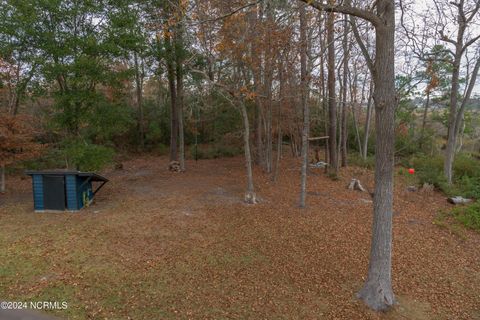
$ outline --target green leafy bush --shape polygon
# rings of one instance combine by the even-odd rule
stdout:
[[[464,206],[456,208],[452,211],[453,215],[456,220],[464,225],[468,228],[480,231],[480,203],[478,202],[468,206]]]
[[[396,136],[395,143],[395,153],[397,157],[407,157],[418,153],[419,151],[419,145],[413,135],[408,134],[402,135],[400,134]]]
[[[456,155],[454,163],[454,172],[455,176],[460,177],[468,176],[469,177],[480,177],[480,161],[470,154],[465,153],[461,153]]]
[[[375,159],[373,155],[368,155],[366,159],[363,159],[359,154],[353,153],[355,154],[350,154],[348,160],[350,164],[361,167],[369,169],[373,169],[375,165]]]
[[[445,190],[447,183],[446,179],[443,173],[443,158],[439,156],[430,157],[421,155],[423,156],[415,156],[411,158],[409,162],[409,166],[415,168],[415,174],[420,184],[427,183],[432,184],[436,187]]]
[[[21,163],[21,168],[29,170],[42,170],[51,169],[64,168],[66,163],[63,152],[61,150],[54,148],[49,148],[38,158],[28,160]]]
[[[443,170],[444,159],[441,155],[432,157],[426,156],[416,156],[411,158],[406,164],[411,167],[415,168],[416,172],[415,176],[420,184],[429,183],[442,190],[448,195],[459,195],[468,198],[480,199],[480,161],[474,157],[468,154],[457,154],[454,164],[454,180],[452,185],[448,185]]]
[[[349,122],[347,132],[347,149],[351,153],[358,153],[359,151],[358,138],[357,140],[356,131],[353,122]],[[373,156],[375,152],[375,137],[374,126],[372,122],[368,139],[367,154],[369,156]],[[361,139],[362,147],[363,147],[364,138],[365,134],[364,127],[359,127],[359,135]],[[318,136],[323,136],[324,132],[322,131]]]
[[[62,150],[67,160],[70,167],[74,167],[79,170],[88,171],[96,171],[101,169],[108,164],[112,162],[114,154],[115,154],[113,149],[105,146],[92,144],[84,141],[76,141],[68,140],[64,142]]]
[[[162,143],[159,143],[152,147],[151,147],[150,151],[155,154],[158,155],[164,155],[168,154],[169,150],[169,146],[166,145]]]
[[[471,198],[480,199],[480,177],[470,177],[465,175],[461,178],[455,183],[456,189],[456,195],[460,195],[467,198]]]

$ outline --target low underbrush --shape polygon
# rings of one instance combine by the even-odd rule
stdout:
[[[423,156],[416,156],[411,158],[407,164],[415,169],[415,180],[420,185],[427,183],[431,184],[443,192],[448,196],[460,196],[471,199],[480,200],[480,161],[475,156],[465,153],[461,153],[456,156],[454,164],[454,178],[452,184],[448,184],[443,172],[443,164],[444,160],[442,156],[435,156],[431,157]],[[474,202],[473,204],[460,206],[453,209],[449,214],[457,222],[470,229],[480,231],[480,202]]]

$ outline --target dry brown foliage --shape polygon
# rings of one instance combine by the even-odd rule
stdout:
[[[8,165],[20,161],[32,158],[38,156],[43,147],[43,146],[34,140],[35,132],[33,124],[34,119],[32,117],[25,115],[18,115],[14,116],[3,113],[0,116],[0,165]]]

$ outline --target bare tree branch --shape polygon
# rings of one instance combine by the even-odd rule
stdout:
[[[199,24],[205,23],[212,22],[225,19],[231,16],[232,16],[238,12],[250,7],[254,6],[258,4],[264,0],[259,0],[249,3],[237,8],[230,12],[221,16],[204,20],[196,22]]]
[[[379,17],[372,12],[354,7],[348,4],[344,5],[336,5],[326,4],[322,1],[308,0],[300,0],[321,11],[334,12],[347,14],[355,16],[361,18],[370,22],[375,26],[379,26],[383,24],[383,22],[380,17]]]
[[[480,34],[466,42],[462,49],[461,50],[462,53],[471,45],[477,41],[479,38],[480,40]]]
[[[363,41],[360,36],[355,20],[355,17],[351,16],[350,17],[350,22],[354,36],[366,61],[368,67],[372,75],[376,74],[375,73],[375,70],[373,61]]]

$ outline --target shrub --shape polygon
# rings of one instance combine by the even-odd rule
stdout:
[[[375,159],[373,155],[368,155],[366,159],[364,159],[359,155],[355,153],[353,154],[349,154],[349,158],[348,160],[350,164],[369,169],[373,169],[375,165]]]
[[[67,160],[70,167],[74,167],[79,170],[88,171],[94,171],[102,169],[103,167],[112,162],[114,154],[114,149],[105,146],[93,144],[83,141],[75,141],[69,140],[64,143],[62,150]]]
[[[441,189],[445,191],[447,185],[446,180],[443,174],[443,158],[440,156],[429,157],[425,156],[416,156],[411,158],[408,162],[411,167],[415,168],[416,176],[420,184],[427,183],[432,184],[436,187]]]
[[[471,198],[480,199],[480,177],[470,177],[465,175],[461,178],[455,183],[457,191],[456,194],[467,198]]]
[[[30,170],[40,170],[61,168],[65,167],[66,162],[62,151],[58,149],[54,148],[50,148],[45,151],[40,157],[33,159],[25,161],[21,164],[22,168]]]
[[[158,143],[160,144],[156,144],[153,148],[152,146],[151,151],[152,152],[157,155],[164,155],[168,154],[169,150],[169,146],[166,145],[162,143]]]
[[[456,220],[464,225],[468,228],[480,231],[480,203],[478,202],[469,206],[465,206],[456,208],[451,211],[453,215]]]
[[[243,150],[241,148],[233,146],[216,145],[210,146],[199,145],[195,150],[195,146],[190,148],[190,155],[192,159],[210,159],[226,157],[232,157],[241,154]]]
[[[429,183],[442,190],[448,195],[460,195],[464,197],[471,198],[480,199],[480,161],[468,154],[460,154],[456,156],[454,164],[454,182],[452,185],[448,185],[445,176],[444,178],[443,168],[444,158],[441,156],[435,156],[431,157],[425,156],[416,156],[410,159],[407,163],[410,166],[414,167],[416,170],[416,176],[420,184]]]
[[[395,153],[397,157],[407,157],[418,153],[419,151],[419,145],[415,138],[412,135],[408,134],[397,134],[395,141]]]
[[[347,141],[347,150],[352,153],[359,152],[358,139],[357,141],[356,131],[352,121],[348,122],[347,136],[348,134]],[[367,156],[373,156],[375,152],[375,136],[374,125],[372,122],[368,139]],[[363,148],[363,142],[365,134],[364,127],[359,127],[359,135],[361,139],[362,146]],[[323,132],[318,135],[324,135]]]
[[[468,176],[469,177],[480,177],[480,161],[470,154],[465,153],[461,153],[456,155],[454,163],[454,172],[455,176],[460,177]]]
[[[424,132],[422,133],[420,128],[418,135],[416,144],[418,144],[419,151],[425,154],[432,154],[439,153],[439,145],[438,147],[439,142],[436,141],[436,133],[433,129],[429,128],[425,128]]]

